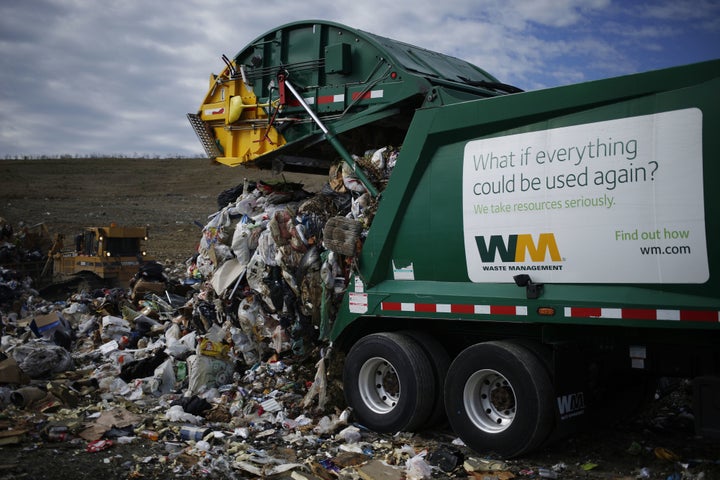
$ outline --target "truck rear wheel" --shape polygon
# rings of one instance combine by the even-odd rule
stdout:
[[[408,336],[397,333],[379,333],[365,336],[353,346],[346,357],[343,375],[344,390],[347,402],[352,408],[358,422],[371,429],[380,432],[412,431],[423,425],[430,416],[436,398],[439,394],[436,388],[433,370],[428,357],[418,343]]]
[[[407,330],[400,333],[408,336],[417,342],[421,347],[429,358],[433,372],[434,378],[435,392],[431,414],[425,423],[424,428],[430,428],[439,425],[445,421],[446,417],[443,394],[444,386],[451,360],[449,355],[440,342],[434,337],[426,332],[415,330]]]
[[[554,427],[553,389],[549,375],[539,359],[525,347],[510,342],[485,342],[468,347],[451,363],[445,386],[445,403],[450,425],[465,443],[477,452],[492,451],[504,457],[514,457],[538,448],[549,436]]]

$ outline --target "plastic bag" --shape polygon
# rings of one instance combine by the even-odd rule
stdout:
[[[351,214],[354,219],[358,220],[363,219],[366,208],[371,204],[372,198],[368,193],[364,193],[357,198],[352,200]]]
[[[342,166],[343,184],[345,188],[351,191],[361,193],[367,191],[362,183],[357,177],[353,171],[353,167],[346,163],[343,163]],[[355,157],[356,161],[359,158]]]
[[[349,426],[337,433],[337,437],[341,439],[347,443],[353,444],[358,442],[361,440],[361,436],[360,429],[355,426]]]
[[[248,217],[244,216],[240,223],[236,227],[231,244],[231,248],[238,260],[242,265],[246,265],[249,261],[251,257],[251,254],[249,246],[249,240],[251,233],[249,222],[250,221]]]
[[[71,304],[62,310],[62,313],[65,318],[74,325],[78,325],[83,319],[83,315],[89,313],[88,306],[82,303],[71,303]]]
[[[11,394],[13,391],[10,387],[0,386],[0,408],[4,406],[9,404],[11,400],[10,398]]]
[[[272,334],[272,346],[276,353],[281,353],[290,350],[291,346],[290,340],[285,329],[281,325],[277,325],[274,330]]]
[[[102,324],[101,337],[104,342],[112,340],[120,341],[124,335],[130,337],[132,331],[130,323],[123,318],[107,315],[102,318]]]
[[[249,265],[253,263],[254,257],[259,255],[260,259],[255,261],[259,263],[261,262],[263,266],[275,266],[276,264],[277,246],[269,229],[265,229],[260,234],[258,238],[258,246],[249,263]]]
[[[213,247],[215,259],[215,267],[219,266],[229,259],[233,258],[234,254],[229,246],[222,244],[217,244]]]
[[[241,355],[244,361],[248,365],[253,365],[259,361],[259,357],[258,352],[261,348],[254,342],[243,332],[237,329],[233,329],[232,336],[235,353]]]
[[[168,409],[165,415],[168,421],[173,422],[184,422],[193,424],[197,425],[203,421],[203,418],[186,412],[185,411],[182,405],[174,405]]]
[[[327,395],[327,388],[326,371],[324,357],[321,357],[316,366],[317,368],[313,383],[303,400],[302,407],[308,408],[312,401],[316,396],[318,399],[318,407],[320,410],[324,409]]]
[[[313,432],[319,435],[332,433],[342,426],[347,426],[348,421],[350,414],[350,410],[346,409],[338,415],[334,413],[331,417],[325,416],[321,418],[313,429]]]
[[[180,338],[180,333],[181,333],[179,325],[173,324],[166,332],[165,336],[166,340],[166,352],[173,357],[181,359],[185,358],[194,352],[196,347],[196,332],[191,332]]]
[[[226,384],[231,382],[234,368],[232,363],[203,355],[193,355],[187,358],[188,372],[188,387],[187,394],[191,395],[200,393],[205,390],[211,388]]]
[[[157,391],[162,394],[166,394],[172,392],[174,388],[176,380],[174,364],[172,359],[168,359],[155,370],[154,377],[159,380],[158,390]]]
[[[65,348],[55,345],[42,342],[29,342],[13,349],[13,357],[22,371],[32,378],[38,378],[51,373],[55,373],[70,370],[73,366],[73,362],[71,354]]]
[[[385,153],[388,147],[384,147],[377,150],[372,154],[371,159],[372,164],[377,168],[381,170],[385,168],[386,164],[384,153]]]
[[[421,480],[431,478],[432,474],[432,468],[424,459],[426,452],[424,451],[419,454],[414,456],[407,460],[406,465],[406,478],[409,480]]]

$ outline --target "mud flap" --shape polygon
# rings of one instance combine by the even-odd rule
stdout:
[[[693,384],[693,409],[695,416],[695,428],[696,434],[711,438],[720,439],[720,376],[704,376],[694,379]]]

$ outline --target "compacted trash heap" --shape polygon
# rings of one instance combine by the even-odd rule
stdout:
[[[219,288],[232,289],[240,275],[283,307],[279,286],[287,286],[303,299],[303,317],[312,318],[336,355],[345,354],[343,382],[346,399],[359,423],[381,432],[422,429],[445,420],[470,447],[510,457],[528,453],[605,415],[628,416],[653,396],[658,377],[693,378],[696,430],[707,437],[720,435],[720,353],[720,312],[719,202],[713,193],[719,180],[720,60],[532,92],[507,85],[465,61],[330,22],[310,21],[283,25],[255,39],[226,63],[221,73],[210,77],[210,87],[198,111],[188,116],[208,155],[220,163],[281,171],[336,172],[353,199],[349,209],[307,204],[300,210],[279,209],[266,218],[278,255],[259,255],[273,248],[253,240],[254,220],[235,230],[240,251],[224,269],[235,272]],[[254,198],[247,188],[232,208],[250,208]]]

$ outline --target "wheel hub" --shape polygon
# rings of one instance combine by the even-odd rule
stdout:
[[[384,414],[392,410],[397,404],[399,400],[401,391],[401,386],[395,369],[391,363],[384,359],[379,357],[373,357],[365,362],[360,371],[358,381],[360,395],[365,405],[375,413]]]
[[[516,412],[516,397],[512,386],[506,378],[496,371],[487,369],[475,372],[466,383],[463,395],[463,399],[468,416],[475,426],[481,430],[490,433],[499,433],[507,429],[515,418]]]

